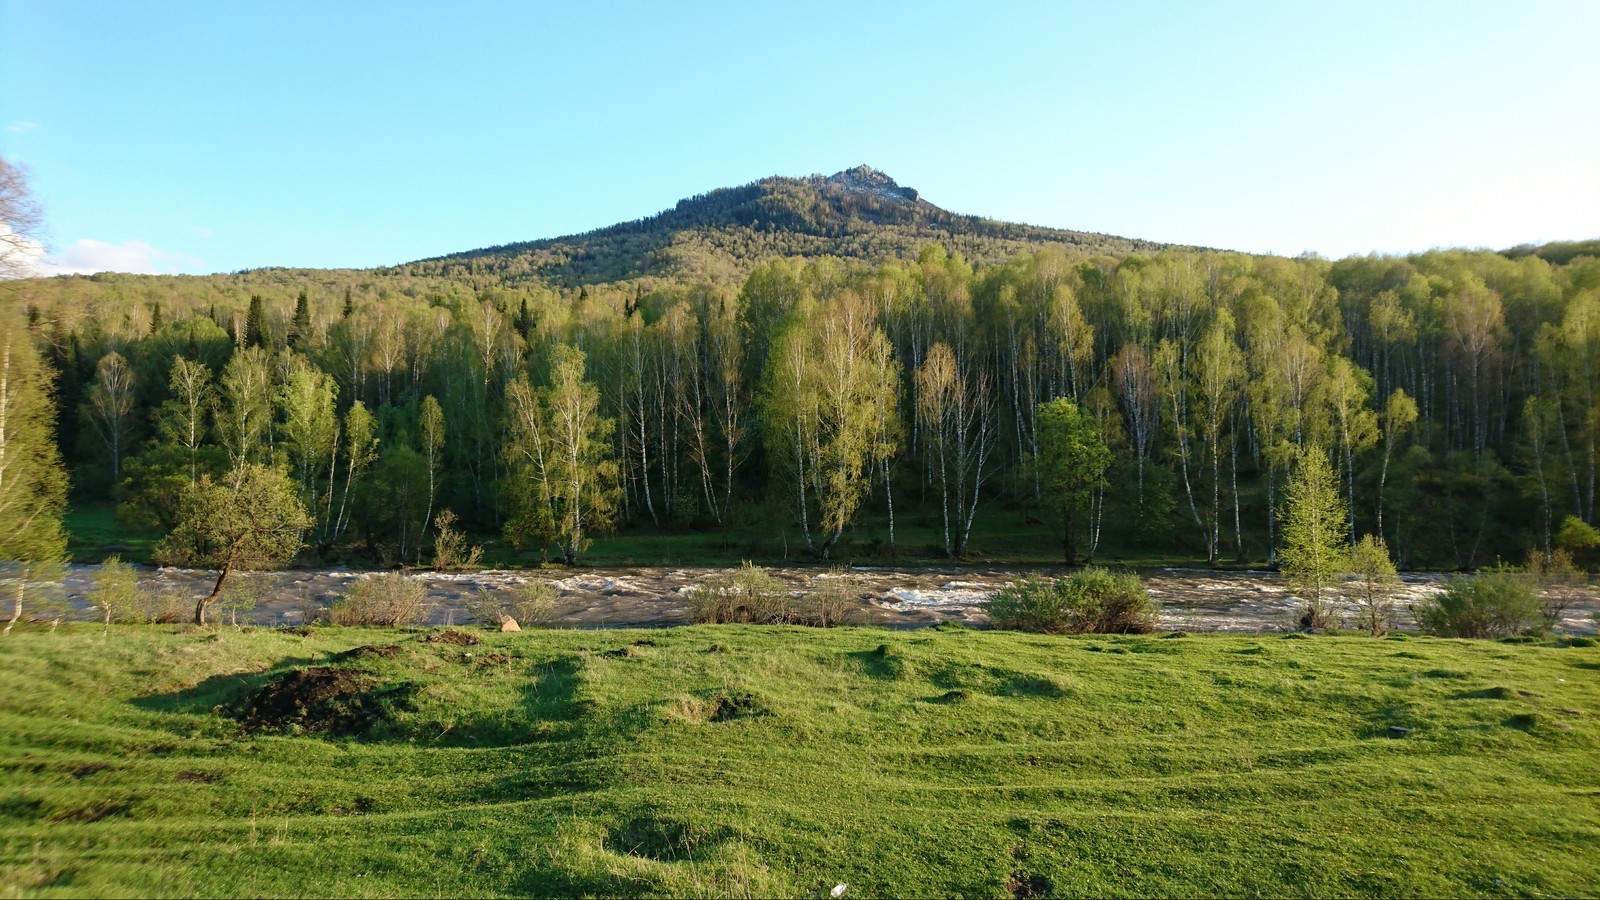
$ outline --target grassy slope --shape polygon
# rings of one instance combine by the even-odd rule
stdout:
[[[23,630],[0,642],[0,894],[387,895],[436,894],[804,894],[848,881],[851,895],[1176,894],[1593,895],[1600,891],[1600,649],[1425,639],[1190,637],[1050,638],[991,632],[701,627],[664,631],[495,633],[471,649],[420,643],[416,634],[354,630],[201,634],[164,628]],[[316,663],[370,672],[414,687],[412,706],[358,739],[252,732],[213,711],[292,666]],[[353,645],[402,643],[395,659],[333,657]],[[1389,737],[1391,723],[1416,729],[1407,737]]]

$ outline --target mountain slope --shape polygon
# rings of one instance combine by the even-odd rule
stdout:
[[[875,263],[914,256],[924,244],[936,241],[976,262],[999,262],[1023,250],[1051,243],[1067,244],[1085,251],[1115,255],[1162,249],[1163,244],[1106,235],[1010,223],[945,211],[884,173],[864,165],[828,176],[776,177],[692,197],[657,215],[585,233],[461,252],[412,263],[408,269],[419,274],[491,273],[503,278],[540,277],[567,286],[646,276],[711,277],[740,274],[762,260],[780,256],[832,256]]]

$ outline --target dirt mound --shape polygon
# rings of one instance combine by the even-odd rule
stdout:
[[[1027,900],[1049,896],[1053,891],[1053,885],[1050,879],[1041,875],[1017,872],[1011,874],[1007,879],[1004,886],[1006,890],[1019,900]]]
[[[350,659],[373,658],[392,659],[402,651],[402,647],[396,643],[389,645],[366,645],[353,648],[340,654],[341,658]]]
[[[392,720],[395,712],[407,708],[413,688],[408,682],[378,687],[371,675],[333,667],[310,667],[292,671],[268,683],[234,709],[233,716],[251,728],[266,730],[289,729],[343,736],[362,734]]]
[[[463,647],[474,646],[482,643],[482,639],[475,635],[457,630],[446,630],[427,636],[421,640],[425,643],[439,643]]]

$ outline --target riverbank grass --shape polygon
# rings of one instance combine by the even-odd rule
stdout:
[[[915,632],[709,626],[653,631],[491,633],[346,629],[253,631],[67,626],[19,631],[0,643],[0,893],[7,896],[820,895],[845,882],[848,896],[907,895],[1593,895],[1600,891],[1600,650],[1589,641],[1516,644],[1412,638],[1189,635],[1047,637],[942,627]]]

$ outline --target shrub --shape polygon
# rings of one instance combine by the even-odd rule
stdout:
[[[91,585],[88,595],[89,601],[101,611],[103,620],[103,633],[108,633],[111,621],[125,619],[136,611],[138,599],[137,571],[115,554],[106,558],[91,577]]]
[[[240,613],[248,613],[257,607],[266,590],[266,583],[264,578],[258,575],[246,574],[232,579],[216,604],[220,612],[227,612],[231,626],[238,627]]]
[[[997,593],[988,603],[988,614],[995,627],[1003,629],[1055,633],[1147,633],[1153,631],[1156,623],[1156,609],[1137,576],[1130,573],[1114,573],[1099,567],[1090,567],[1064,578],[1054,579],[1030,576]]]
[[[1385,543],[1381,537],[1365,535],[1351,549],[1347,557],[1347,567],[1353,578],[1352,592],[1360,607],[1359,622],[1375,638],[1394,628],[1394,608],[1393,596],[1399,584],[1397,573]]]
[[[816,580],[812,589],[805,596],[800,612],[795,618],[795,623],[827,628],[853,623],[859,616],[860,581],[848,575],[842,570],[835,570],[827,575]]]
[[[506,591],[492,592],[480,587],[475,598],[468,603],[468,611],[474,621],[497,627],[508,617],[517,621],[519,625],[540,625],[548,622],[558,597],[557,590],[547,583],[531,581]]]
[[[436,516],[434,524],[437,530],[434,551],[434,567],[436,571],[477,568],[481,559],[483,550],[481,546],[469,545],[465,534],[454,527],[458,518],[450,509],[444,509]]]
[[[374,625],[394,627],[419,623],[424,617],[425,585],[398,573],[387,573],[354,581],[345,597],[335,602],[329,610],[332,624],[343,626]]]
[[[194,615],[194,600],[175,587],[167,586],[149,590],[139,590],[132,614],[122,621],[162,624],[178,624],[192,622]]]
[[[1544,623],[1547,629],[1559,628],[1569,610],[1583,598],[1588,588],[1588,576],[1575,565],[1571,553],[1564,549],[1556,548],[1547,554],[1538,550],[1531,551],[1525,569],[1537,584],[1542,601]]]
[[[1447,589],[1422,602],[1415,610],[1416,621],[1425,631],[1438,636],[1470,638],[1491,638],[1522,634],[1541,626],[1543,609],[1532,580],[1524,573],[1497,568],[1454,579]]]
[[[735,571],[705,578],[690,595],[689,600],[695,623],[753,623],[773,624],[789,622],[791,617],[791,598],[787,586],[761,568],[746,562]]]

